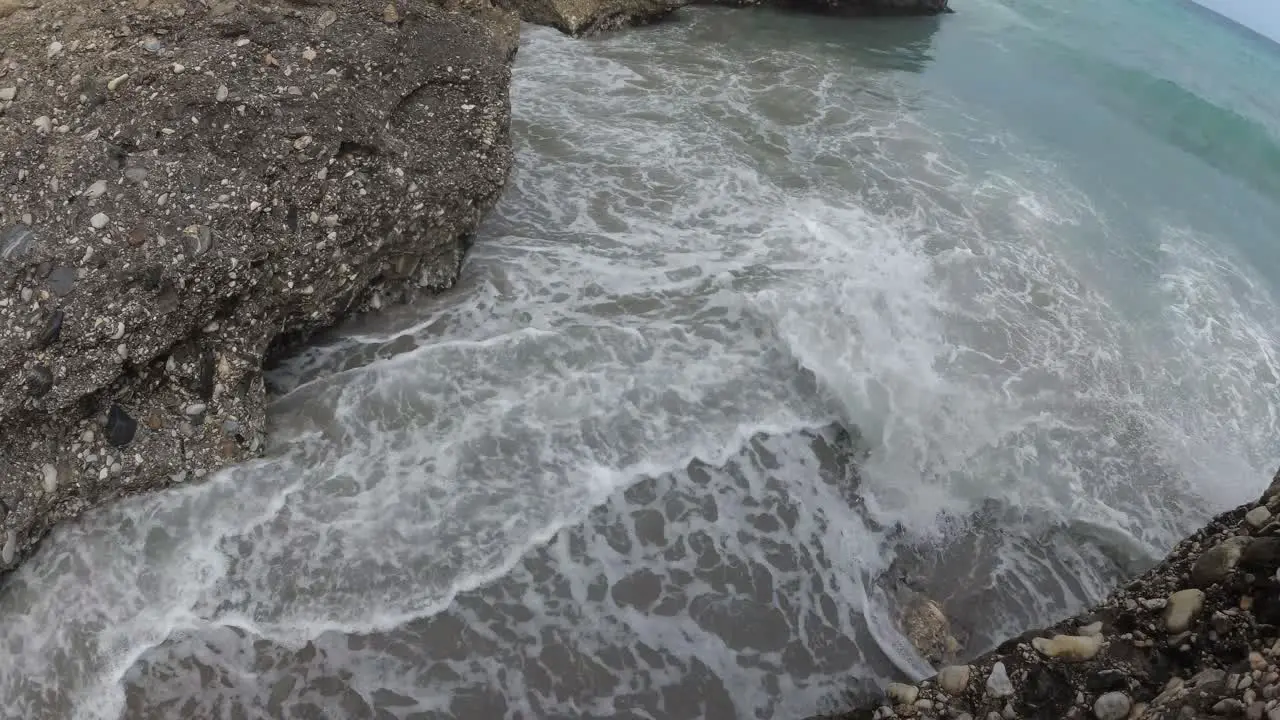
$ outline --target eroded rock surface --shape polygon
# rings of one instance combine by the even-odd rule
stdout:
[[[887,689],[885,698],[839,717],[855,720],[895,718],[994,720],[1013,718],[1054,720],[1088,718],[1166,720],[1226,717],[1280,720],[1280,523],[1271,517],[1280,511],[1280,473],[1258,502],[1224,513],[1176,547],[1160,565],[1118,590],[1093,610],[1045,629],[1012,639],[966,666],[944,668],[936,677],[914,685],[895,684]]]
[[[368,0],[138,0],[92,3],[69,0],[2,0],[0,8],[0,216],[0,569],[13,566],[51,526],[105,500],[202,476],[214,468],[255,456],[262,446],[264,416],[261,366],[273,343],[302,337],[362,307],[392,300],[405,292],[453,284],[471,233],[499,195],[510,168],[508,83],[515,25],[486,6],[455,14],[423,2]]]

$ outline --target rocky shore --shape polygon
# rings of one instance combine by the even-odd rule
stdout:
[[[92,4],[62,0],[4,0],[0,9],[0,420],[0,569],[14,566],[54,524],[116,497],[198,479],[214,469],[259,455],[264,432],[263,362],[273,351],[363,308],[376,308],[409,292],[451,286],[472,233],[501,192],[511,165],[508,88],[514,44],[509,20],[416,3],[402,7],[369,0],[279,2],[155,0]]]
[[[1100,720],[1231,718],[1280,720],[1280,477],[1279,473],[1259,501],[1222,514],[1174,548],[1162,563],[1118,590],[1092,610],[1052,626],[1014,638],[967,664],[943,667],[935,676],[917,684],[891,684],[882,699],[835,718],[846,720],[882,720],[888,718],[980,720],[1096,718]]]
[[[500,195],[512,162],[508,89],[521,18],[579,35],[659,19],[685,0],[212,0],[136,0],[90,4],[61,0],[0,0],[0,571],[14,567],[55,524],[114,498],[186,482],[261,453],[265,429],[263,364],[270,356],[351,314],[454,283],[472,233]],[[807,9],[931,13],[947,9],[945,0],[826,0]]]

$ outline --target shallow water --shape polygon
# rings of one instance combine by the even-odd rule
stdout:
[[[505,199],[478,237],[458,287],[444,295],[354,322],[276,369],[269,459],[223,472],[204,484],[117,504],[56,532],[0,593],[1,637],[11,662],[0,668],[4,717],[577,718],[805,717],[887,679],[927,672],[891,622],[900,605],[877,579],[908,574],[945,605],[968,652],[1081,607],[1150,562],[1212,512],[1257,495],[1278,456],[1276,249],[1274,97],[1262,90],[1280,60],[1170,7],[975,2],[946,19],[853,23],[761,12],[683,10],[676,22],[581,42],[526,26],[513,91],[518,168]]]

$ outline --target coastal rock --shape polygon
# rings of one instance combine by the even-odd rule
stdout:
[[[937,679],[939,685],[943,691],[951,695],[959,695],[967,689],[970,679],[972,670],[971,666],[965,665],[944,667],[938,674]]]
[[[1014,693],[1014,687],[1009,677],[1005,666],[1003,662],[996,662],[991,669],[986,682],[986,686],[987,694],[994,698],[1004,698],[1010,696]]]
[[[1123,720],[1128,717],[1132,707],[1132,701],[1127,695],[1121,692],[1109,692],[1100,696],[1093,705],[1094,716],[1099,720]]]
[[[658,21],[683,5],[689,4],[689,0],[497,0],[500,6],[517,13],[526,22],[553,27],[569,35],[579,36]]]
[[[1032,643],[1033,648],[1044,656],[1070,662],[1083,662],[1091,659],[1097,655],[1103,645],[1103,637],[1099,635],[1080,636],[1074,635],[1056,635],[1051,638],[1033,638]]]
[[[1193,620],[1200,612],[1204,603],[1205,593],[1198,589],[1186,589],[1173,593],[1168,599],[1164,616],[1165,628],[1172,633],[1181,633],[1189,628]]]
[[[659,21],[681,7],[693,4],[712,4],[739,7],[772,6],[791,10],[836,15],[867,16],[908,15],[935,15],[950,12],[948,0],[496,0],[497,5],[516,14],[526,22],[553,27],[573,36],[583,36],[630,26]]]
[[[902,683],[892,683],[887,686],[886,691],[887,696],[896,704],[901,705],[911,705],[915,703],[919,695],[919,690],[916,686]]]
[[[1191,569],[1190,576],[1193,585],[1200,588],[1205,588],[1222,581],[1239,565],[1244,548],[1251,542],[1249,537],[1236,536],[1224,540],[1199,557]]]
[[[423,1],[406,5],[394,26],[383,22],[385,0],[134,2],[88,6],[69,0],[15,4],[0,26],[1,85],[16,88],[0,122],[0,426],[0,497],[9,568],[54,524],[117,496],[154,489],[260,453],[265,421],[262,367],[267,356],[365,307],[372,297],[395,300],[448,287],[455,281],[469,238],[504,186],[511,164],[508,91],[516,18],[484,3],[449,11]],[[61,482],[41,482],[46,467],[69,468]],[[55,63],[48,60],[50,42],[60,43]]]
[[[920,593],[902,586],[898,591],[902,610],[898,620],[899,628],[924,659],[936,665],[953,659],[959,646],[958,642],[952,634],[949,620],[941,605],[936,601]]]

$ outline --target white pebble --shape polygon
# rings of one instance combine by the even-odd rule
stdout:
[[[102,229],[108,224],[109,218],[105,213],[99,212],[92,216],[90,220],[90,225],[95,229]]]
[[[1015,692],[1012,682],[1009,677],[1003,662],[997,662],[992,668],[986,683],[986,687],[989,695],[996,698],[1001,698],[1010,696]]]
[[[105,194],[107,187],[106,181],[100,180],[91,184],[83,193],[84,196],[93,199],[98,198]]]
[[[194,403],[187,406],[184,410],[184,414],[191,416],[196,416],[205,413],[207,409],[207,405],[203,403]]]
[[[0,563],[7,565],[13,562],[16,553],[17,545],[17,537],[15,531],[9,530],[6,534],[5,542],[2,549],[0,547]]]
[[[44,490],[49,493],[53,493],[56,490],[58,482],[58,476],[57,469],[51,464],[44,464],[41,469]]]
[[[174,63],[172,67],[174,74],[180,74],[186,70],[185,66],[179,63]]]
[[[52,119],[48,116],[41,116],[34,120],[32,124],[36,129],[39,134],[49,134],[52,130]]]
[[[125,324],[122,322],[118,322],[116,329],[110,338],[113,340],[119,340],[123,338],[125,334]]]
[[[0,102],[9,102],[15,99],[17,91],[17,87],[5,87],[0,89]]]
[[[219,102],[225,101],[229,96],[229,88],[225,85],[221,85],[216,89],[215,99]]]
[[[48,46],[47,53],[47,58],[50,59],[54,58],[61,54],[63,50],[63,44],[58,41],[54,41]]]
[[[125,73],[110,80],[107,85],[108,91],[114,91],[123,83],[129,79],[129,74]]]
[[[122,360],[128,360],[129,356],[129,350],[126,344],[120,344],[117,348],[117,353]]]

